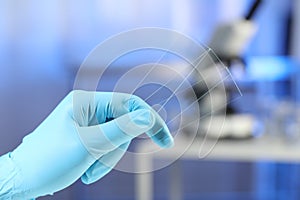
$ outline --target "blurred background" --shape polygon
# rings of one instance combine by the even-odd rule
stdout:
[[[262,128],[257,135],[270,134],[292,145],[300,139],[300,124],[298,106],[300,98],[299,64],[300,60],[300,0],[263,0],[249,20],[251,23],[250,27],[239,24],[246,16],[254,2],[253,0],[154,0],[150,1],[126,0],[122,1],[108,0],[73,1],[67,0],[40,1],[34,0],[1,0],[0,5],[0,126],[1,133],[0,146],[0,155],[12,150],[21,142],[22,138],[38,126],[73,87],[75,75],[83,60],[94,47],[113,35],[129,29],[141,27],[162,27],[179,31],[204,44],[211,45],[213,49],[230,69],[243,95],[230,104],[235,113],[246,113],[254,116]],[[300,199],[300,166],[294,162],[279,163],[271,160],[267,161],[246,162],[219,160],[210,161],[188,160],[179,160],[181,172],[183,176],[181,185],[184,199]],[[117,171],[113,171],[104,178],[90,186],[85,186],[79,181],[67,189],[56,194],[52,197],[44,197],[39,199],[81,199],[135,199],[134,175]],[[168,199],[170,167],[154,172],[154,199]],[[236,41],[241,34],[242,39],[240,43],[242,47],[232,54],[225,54],[235,47],[219,41],[222,25],[228,25],[227,31],[239,34],[229,41]],[[132,67],[137,60],[142,64],[149,60],[146,53],[116,62],[113,67],[119,70]],[[111,90],[110,79],[115,74],[111,74],[101,86],[101,90]],[[95,69],[91,67],[91,75]]]

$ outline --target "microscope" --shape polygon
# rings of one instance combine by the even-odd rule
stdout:
[[[231,76],[230,69],[233,63],[238,62],[241,66],[245,67],[246,64],[242,56],[245,49],[255,34],[257,27],[252,19],[260,4],[261,4],[261,0],[255,0],[246,16],[242,19],[226,24],[222,24],[216,28],[216,29],[207,48],[207,55],[204,56],[203,59],[194,66],[196,69],[193,75],[193,80],[194,84],[193,89],[197,98],[200,110],[200,119],[198,135],[216,139],[239,139],[252,138],[259,128],[254,117],[248,114],[237,113],[230,103],[234,92],[236,93],[240,92],[238,88],[233,90],[236,86]],[[226,81],[230,79],[232,81]],[[223,128],[217,128],[221,126]]]

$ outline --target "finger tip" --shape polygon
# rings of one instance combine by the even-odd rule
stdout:
[[[165,148],[170,148],[174,146],[174,139],[171,137],[166,137],[168,138],[164,138],[162,141],[162,146]]]
[[[84,174],[84,175],[81,176],[81,179],[82,183],[86,184],[84,185],[89,185],[91,183],[88,177]]]
[[[170,148],[174,146],[174,140],[172,136],[167,127],[165,127],[163,128],[151,137],[152,140],[158,145],[163,148]]]
[[[95,162],[81,177],[82,184],[83,183],[87,185],[91,184],[97,181],[103,177],[111,171],[113,167],[105,164],[101,162]]]

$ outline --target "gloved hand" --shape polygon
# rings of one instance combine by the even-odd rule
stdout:
[[[73,91],[65,98],[47,118],[47,119],[30,134],[24,138],[22,143],[12,152],[5,155],[0,158],[0,199],[29,199],[51,194],[67,187],[81,177],[82,182],[87,184],[92,183],[98,180],[110,171],[117,163],[126,151],[131,140],[135,137],[145,132],[155,143],[162,147],[169,147],[173,145],[173,139],[166,125],[157,113],[147,104],[136,96],[127,94],[117,93],[92,92],[82,91]]]

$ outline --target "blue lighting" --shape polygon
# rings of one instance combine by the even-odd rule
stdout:
[[[247,73],[250,79],[254,80],[263,81],[275,81],[282,80],[287,78],[298,69],[296,69],[296,64],[291,58],[284,56],[261,56],[259,57],[253,57],[248,59],[247,62],[248,65],[247,69]]]

